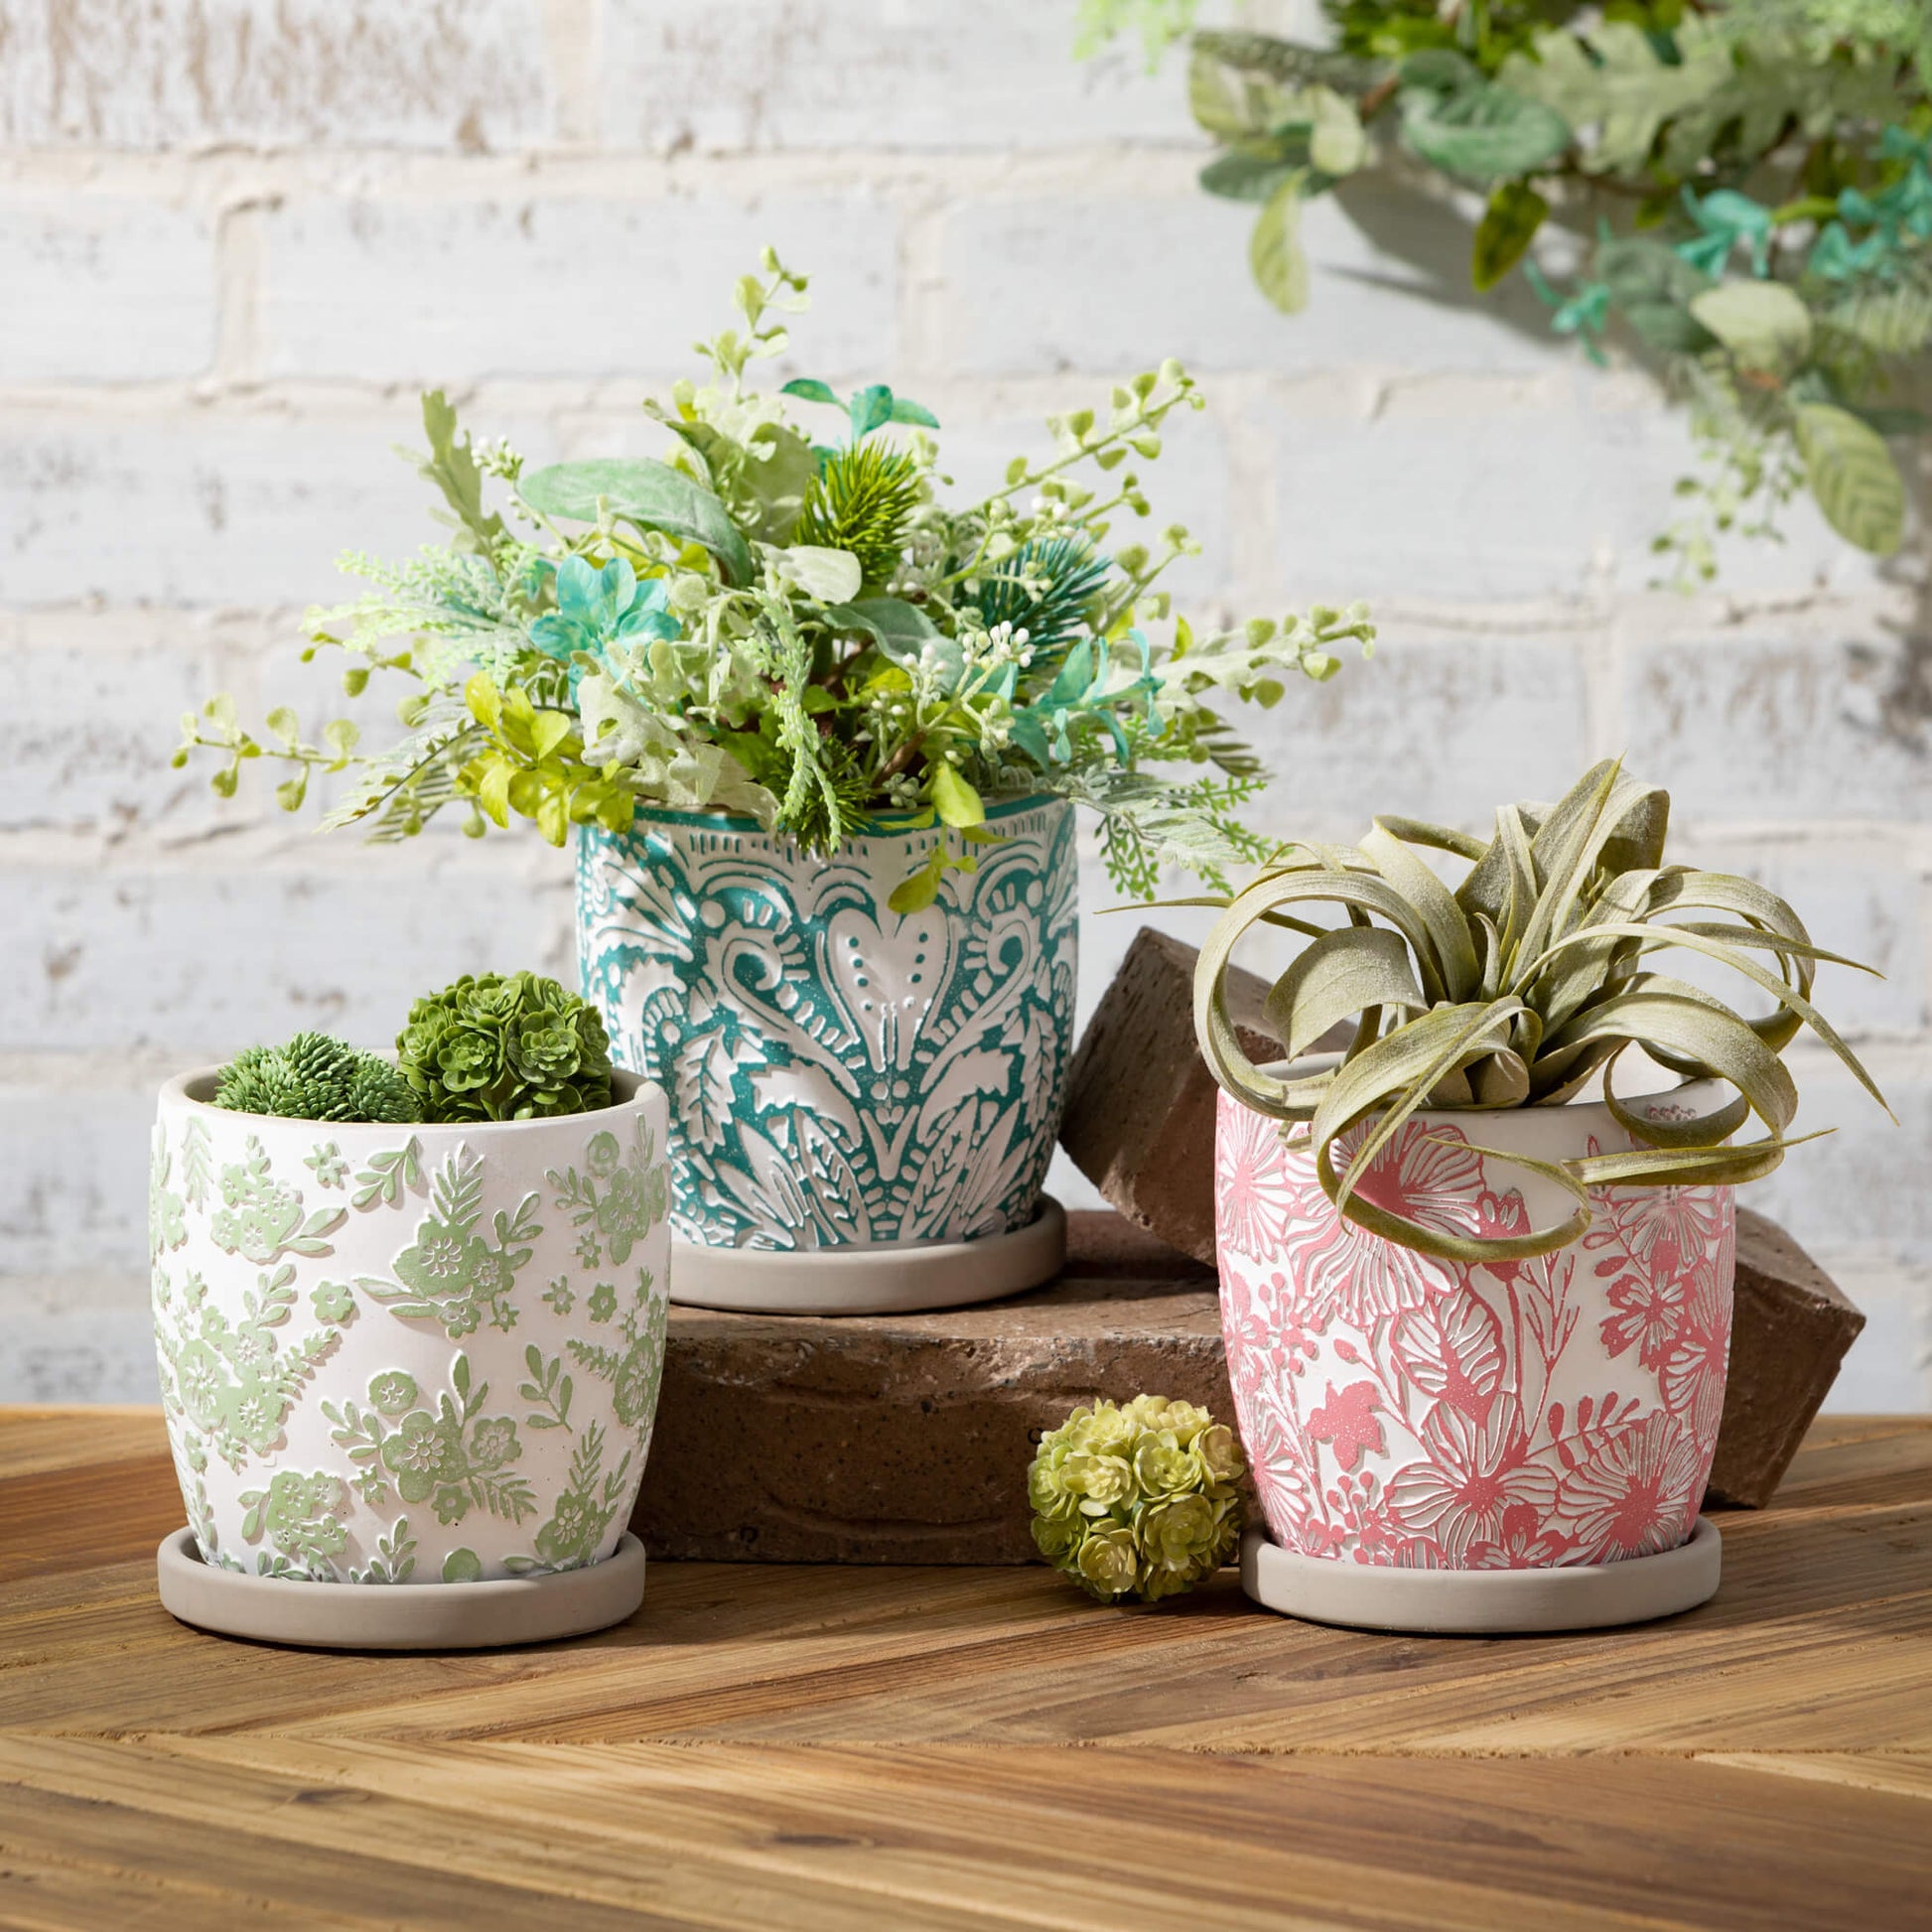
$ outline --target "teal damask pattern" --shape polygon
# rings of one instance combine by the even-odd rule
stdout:
[[[1033,1216],[1056,1136],[1071,1038],[1075,997],[1077,866],[1072,809],[1056,799],[995,810],[975,874],[950,873],[929,909],[900,917],[887,907],[888,896],[931,848],[937,833],[876,834],[825,860],[806,856],[735,821],[643,813],[625,836],[587,826],[578,833],[579,951],[586,994],[601,1005],[618,1061],[661,1085],[670,1098],[674,1232],[704,1245],[797,1248],[969,1238],[1023,1225]]]

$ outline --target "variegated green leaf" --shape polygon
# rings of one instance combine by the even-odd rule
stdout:
[[[1849,541],[1872,554],[1886,556],[1897,552],[1902,536],[1905,503],[1903,483],[1881,436],[1849,411],[1825,403],[1804,403],[1794,408],[1797,436],[1811,489],[1828,520]]]

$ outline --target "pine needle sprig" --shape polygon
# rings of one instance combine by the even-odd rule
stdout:
[[[891,581],[901,557],[911,519],[922,498],[919,468],[909,454],[874,440],[833,452],[824,462],[807,496],[791,541],[798,544],[845,550],[859,559],[867,583],[881,586]]]
[[[980,579],[974,594],[983,621],[989,629],[1003,623],[1028,632],[1035,666],[1061,652],[1088,629],[1089,610],[1111,571],[1111,563],[1080,538],[1065,536],[1031,540]]]

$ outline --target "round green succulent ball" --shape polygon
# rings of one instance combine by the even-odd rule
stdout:
[[[1150,1602],[1192,1588],[1233,1556],[1245,1518],[1240,1486],[1247,1469],[1232,1432],[1195,1405],[1143,1394],[1123,1407],[1104,1400],[1075,1410],[1066,1423],[1043,1438],[1027,1474],[1034,1538],[1043,1557],[1101,1602],[1130,1596]]]
[[[303,1032],[283,1045],[247,1047],[219,1071],[214,1105],[237,1112],[335,1123],[409,1123],[421,1119],[413,1092],[398,1070],[384,1059],[326,1035]]]
[[[607,1031],[597,1010],[557,981],[527,972],[464,976],[438,993],[416,1000],[397,1041],[398,1067],[425,1121],[513,1120],[593,1111],[613,1104],[612,1067]]]

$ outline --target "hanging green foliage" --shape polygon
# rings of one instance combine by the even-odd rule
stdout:
[[[1471,283],[1486,293],[1521,266],[1559,331],[1598,362],[1619,338],[1656,369],[1689,411],[1704,470],[1678,486],[1688,510],[1655,541],[1682,586],[1715,576],[1717,536],[1726,530],[1772,535],[1779,503],[1803,485],[1846,541],[1880,556],[1899,547],[1905,492],[1889,442],[1922,432],[1919,416],[1890,404],[1932,344],[1932,11],[1918,0],[1320,0],[1333,45],[1319,48],[1261,34],[1194,30],[1195,0],[1083,0],[1080,46],[1089,52],[1125,28],[1140,32],[1152,63],[1173,42],[1190,40],[1189,98],[1197,122],[1224,150],[1200,174],[1208,193],[1259,206],[1249,251],[1256,284],[1286,314],[1308,305],[1311,280],[1298,229],[1301,205],[1376,161],[1403,154],[1487,199],[1473,236]],[[1539,242],[1565,236],[1539,264]]]

